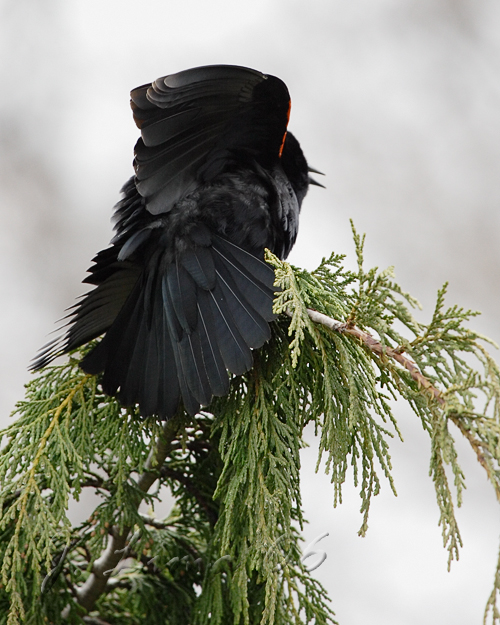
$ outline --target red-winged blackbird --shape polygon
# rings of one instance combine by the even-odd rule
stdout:
[[[312,179],[299,143],[287,129],[290,107],[289,91],[280,79],[243,67],[218,65],[195,68],[161,78],[131,91],[131,107],[142,136],[135,145],[134,175],[122,189],[123,197],[114,209],[115,234],[110,247],[97,254],[85,282],[96,285],[73,309],[67,333],[44,347],[31,368],[40,369],[57,356],[76,348],[105,333],[103,339],[80,363],[85,373],[102,374],[102,389],[126,406],[138,404],[142,415],[169,418],[176,412],[181,396],[186,410],[192,414],[229,391],[228,371],[239,375],[253,367],[252,351],[271,337],[269,322],[273,320],[274,272],[264,261],[264,248],[285,259],[296,239],[300,206]]]

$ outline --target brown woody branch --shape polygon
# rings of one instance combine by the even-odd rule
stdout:
[[[406,369],[419,386],[425,388],[440,405],[444,405],[445,402],[440,391],[422,374],[417,366],[412,360],[396,349],[382,345],[378,340],[368,333],[351,324],[338,321],[324,314],[312,309],[306,309],[311,320],[342,334],[346,334],[357,339],[372,352],[382,357],[389,357],[396,361]]]
[[[420,371],[415,363],[396,349],[384,346],[372,336],[353,325],[337,321],[315,310],[306,309],[311,320],[340,333],[349,335],[357,339],[366,347],[375,354],[392,358],[410,372],[412,378],[431,395],[442,407],[446,402],[441,393]],[[456,414],[451,413],[447,415],[468,441],[475,453],[479,463],[485,470],[489,479],[494,487],[497,498],[500,502],[500,489],[497,482],[492,474],[491,468],[483,451],[481,442],[477,440],[464,423]]]
[[[493,485],[497,499],[500,503],[500,488],[497,480],[493,474],[492,469],[488,462],[486,455],[483,452],[482,448],[484,444],[474,436],[461,419],[457,416],[452,414],[453,415],[449,415],[450,420],[453,422],[470,444],[475,453],[479,463],[485,470],[489,480]]]
[[[132,528],[126,526],[122,531],[117,527],[110,528],[107,547],[99,558],[94,562],[91,574],[82,586],[76,589],[77,602],[89,611],[93,609],[96,601],[105,591],[112,571],[126,554],[127,539]],[[170,451],[179,427],[179,420],[174,418],[164,424],[162,436],[160,436],[153,446],[145,465],[144,471],[140,476],[137,483],[139,489],[145,495],[159,476],[161,467]],[[142,501],[141,497],[137,502],[137,509]]]

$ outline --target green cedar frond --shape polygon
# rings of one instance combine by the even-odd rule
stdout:
[[[355,273],[342,268],[343,256],[333,254],[311,273],[298,269],[267,253],[266,258],[275,270],[277,291],[272,338],[255,356],[254,369],[242,376],[233,378],[230,393],[192,419],[180,414],[164,428],[152,419],[141,420],[134,409],[125,409],[102,392],[97,378],[83,374],[77,364],[92,344],[72,356],[66,364],[46,368],[27,385],[26,397],[15,409],[17,420],[4,431],[0,459],[0,554],[1,558],[0,623],[81,623],[85,612],[78,602],[78,592],[92,584],[93,565],[105,550],[110,536],[123,535],[123,558],[102,587],[91,614],[120,625],[146,622],[190,625],[335,623],[325,591],[306,569],[299,532],[304,524],[299,479],[303,427],[312,421],[320,435],[318,466],[322,458],[332,479],[334,505],[342,502],[342,489],[351,466],[361,501],[361,536],[367,532],[371,499],[380,492],[385,478],[395,494],[389,445],[392,437],[401,436],[392,409],[393,398],[405,398],[431,438],[430,474],[434,484],[449,566],[462,545],[454,510],[460,504],[465,483],[454,441],[456,429],[468,440],[500,499],[500,371],[482,343],[488,340],[466,327],[476,313],[456,307],[445,309],[446,284],[439,292],[430,324],[417,323],[411,311],[420,304],[396,284],[392,270],[363,269],[363,238],[352,227],[358,266]],[[91,488],[101,498],[88,520],[72,528],[66,513],[70,497],[78,500],[84,488]],[[162,486],[169,487],[176,504],[165,520],[139,513],[141,501],[153,506]],[[485,614],[499,625],[500,563]]]

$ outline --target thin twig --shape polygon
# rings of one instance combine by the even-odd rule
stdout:
[[[387,356],[394,359],[409,371],[413,379],[422,387],[431,394],[433,398],[442,406],[446,403],[441,392],[422,374],[415,363],[397,350],[383,345],[368,333],[361,330],[355,326],[335,320],[315,310],[307,309],[308,314],[312,321],[323,325],[335,331],[355,337],[370,350],[378,355]],[[480,464],[485,470],[490,481],[494,486],[496,497],[500,502],[500,489],[492,474],[491,469],[483,452],[481,444],[465,426],[462,420],[452,413],[447,416],[456,426],[472,447]]]
[[[500,503],[500,489],[498,485],[498,481],[496,480],[488,463],[485,455],[482,450],[482,443],[476,439],[469,429],[466,428],[462,420],[458,416],[451,414],[449,417],[451,421],[455,424],[462,434],[468,441],[475,453],[479,463],[485,470],[489,480],[493,485],[497,499]]]
[[[98,598],[105,592],[110,574],[124,556],[128,537],[132,528],[127,526],[121,531],[117,526],[110,528],[107,547],[99,558],[94,562],[91,574],[82,586],[76,590],[78,603],[89,611],[92,610]],[[164,424],[163,433],[154,444],[145,465],[144,471],[139,478],[137,484],[139,490],[146,494],[158,477],[160,469],[171,449],[171,445],[177,433],[179,426],[179,420],[174,418]],[[143,498],[137,501],[138,508]]]
[[[445,401],[440,391],[422,374],[417,366],[413,361],[396,349],[383,345],[371,335],[354,325],[338,321],[324,314],[312,309],[307,309],[308,315],[313,322],[323,325],[337,332],[351,336],[359,340],[364,346],[377,355],[391,358],[396,361],[409,371],[412,378],[422,387],[431,394],[433,398],[441,405],[445,405]],[[287,313],[289,317],[292,313]]]
[[[145,514],[139,514],[144,523],[148,525],[157,529],[163,530],[164,529],[171,528],[172,524],[167,523],[160,521],[160,520]]]
[[[111,624],[97,617],[91,616],[85,616],[84,615],[83,620],[86,625],[111,625]]]

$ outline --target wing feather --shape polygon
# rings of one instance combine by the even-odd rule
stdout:
[[[203,181],[220,173],[232,151],[247,152],[263,164],[277,161],[280,155],[288,122],[290,99],[286,85],[277,78],[247,68],[218,65],[196,68],[160,78],[152,83],[139,87],[131,92],[131,104],[136,124],[141,130],[141,138],[136,145],[134,166],[138,191],[145,198],[147,210],[153,214],[169,212],[179,199],[192,191]]]

